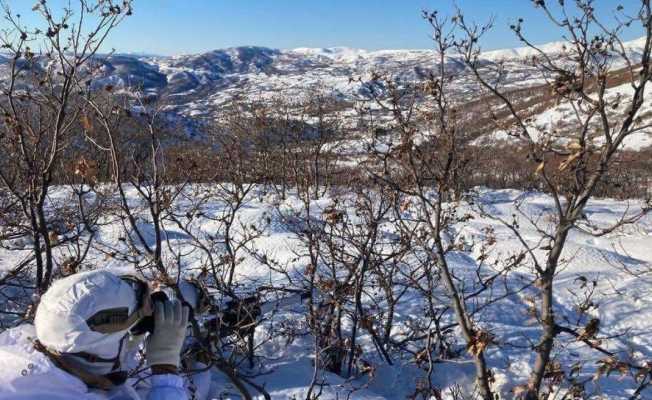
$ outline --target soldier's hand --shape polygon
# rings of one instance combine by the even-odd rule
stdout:
[[[153,333],[149,336],[146,346],[146,357],[147,365],[153,369],[159,370],[163,367],[178,368],[180,363],[180,353],[185,339],[189,313],[189,309],[185,307],[177,300],[172,301],[158,302],[154,303],[154,318],[155,324]]]

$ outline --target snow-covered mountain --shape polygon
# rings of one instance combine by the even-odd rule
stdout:
[[[127,90],[139,89],[164,98],[170,112],[192,122],[214,118],[234,97],[261,100],[279,96],[290,99],[301,98],[312,88],[324,90],[349,105],[365,88],[365,79],[369,79],[372,71],[410,80],[421,80],[438,65],[433,50],[389,50],[371,51],[341,47],[327,48],[303,48],[284,50],[247,46],[210,51],[205,53],[170,57],[122,54],[98,57],[98,62],[102,63],[102,78],[94,81],[97,86],[107,84]],[[540,72],[530,63],[536,51],[529,47],[485,52],[479,57],[480,65],[491,71],[500,65],[506,85],[515,88],[533,87],[542,83]],[[459,72],[455,81],[456,93],[472,100],[477,87],[470,75],[466,73],[460,57],[451,56],[446,59],[448,71]],[[539,49],[554,57],[570,51],[564,42],[543,44]],[[645,42],[642,38],[624,44],[628,52],[635,60],[641,53]],[[0,58],[0,73],[7,61]]]
[[[265,98],[280,95],[293,96],[300,95],[310,88],[317,87],[330,91],[344,99],[349,99],[356,95],[361,87],[360,83],[351,81],[351,77],[368,78],[371,71],[386,73],[408,79],[424,78],[437,65],[433,50],[389,50],[371,51],[339,47],[329,48],[301,48],[290,50],[280,50],[261,47],[238,47],[218,50],[200,54],[169,57],[114,56],[106,58],[106,62],[114,67],[107,73],[123,85],[138,85],[147,90],[154,90],[168,97],[168,101],[185,114],[192,115],[211,113],[214,108],[228,101],[235,95],[257,98]],[[535,85],[538,75],[529,62],[536,51],[528,48],[517,48],[483,53],[479,61],[488,68],[499,63],[505,65],[506,81],[517,86]],[[563,42],[541,45],[540,49],[551,55],[559,55],[569,50]],[[644,41],[639,39],[625,44],[633,58],[642,53]],[[452,56],[447,59],[449,71],[462,71],[463,66],[459,57]],[[459,83],[461,93],[470,88],[471,80],[465,80],[463,73]]]

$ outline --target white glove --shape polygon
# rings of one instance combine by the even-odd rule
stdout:
[[[183,306],[177,299],[173,301],[155,302],[154,307],[154,331],[149,337],[146,346],[146,360],[149,367],[160,365],[172,365],[178,368],[180,364],[180,353],[185,339],[189,313],[189,309]]]

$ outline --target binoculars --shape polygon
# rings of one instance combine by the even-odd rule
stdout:
[[[252,332],[262,312],[258,296],[251,296],[227,301],[219,306],[213,305],[209,296],[205,289],[193,282],[184,281],[178,285],[178,291],[166,287],[149,295],[150,304],[178,299],[191,309],[191,314],[200,324],[200,328],[210,336],[226,337],[235,334],[248,334]],[[137,336],[147,333],[153,333],[155,326],[155,319],[153,314],[143,318],[130,329],[131,333]]]
[[[154,315],[150,315],[143,318],[135,325],[132,327],[130,331],[133,335],[138,336],[142,335],[146,333],[154,333],[155,323]],[[158,302],[164,302],[169,300],[168,296],[164,291],[160,291],[150,294],[150,300],[152,305]]]

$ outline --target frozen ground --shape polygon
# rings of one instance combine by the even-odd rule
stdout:
[[[577,231],[571,235],[563,257],[567,261],[557,277],[555,307],[559,320],[582,327],[587,321],[575,321],[577,300],[585,291],[581,283],[595,281],[594,308],[588,314],[601,320],[599,338],[614,337],[601,342],[603,346],[625,358],[640,362],[652,359],[652,276],[645,273],[652,265],[652,217],[648,216],[635,226],[629,226],[602,237],[596,237]],[[528,314],[528,299],[537,294],[533,285],[489,305],[482,305],[490,298],[527,285],[533,275],[530,265],[509,274],[507,279],[471,307],[484,307],[474,318],[493,334],[497,344],[488,349],[489,363],[495,374],[497,389],[505,399],[513,398],[512,388],[525,382],[535,355],[529,347],[538,337],[539,330]],[[313,374],[314,338],[307,334],[304,305],[298,304],[284,308],[266,319],[257,329],[256,367],[242,370],[266,389],[274,399],[304,398]],[[417,368],[411,355],[392,351],[393,365],[384,364],[368,337],[363,337],[363,358],[373,366],[373,373],[346,380],[332,374],[320,374],[319,379],[324,381],[322,399],[396,399],[407,398],[425,377],[425,371]],[[253,243],[258,251],[286,266],[290,276],[300,276],[305,267],[305,261],[294,256],[301,244],[279,216],[300,212],[300,203],[295,196],[282,201],[275,196],[256,189],[238,217],[245,224],[260,224],[270,218],[263,235]],[[513,233],[494,219],[480,216],[476,206],[465,205],[462,211],[471,213],[475,218],[455,228],[452,234],[468,243],[465,248],[451,254],[449,260],[456,275],[463,281],[472,277],[481,243],[490,228],[495,232],[496,244],[491,253],[493,259],[507,257],[520,251],[520,246]],[[511,221],[514,215],[519,219],[523,238],[530,244],[540,243],[541,235],[527,219],[537,219],[545,230],[553,202],[546,195],[509,190],[493,191],[478,189],[476,201],[492,216]],[[635,386],[631,376],[614,375],[591,380],[603,355],[562,335],[553,356],[567,371],[576,367],[579,378],[587,380],[586,389],[598,399],[627,399]],[[454,387],[469,391],[473,378],[473,365],[462,350],[460,359],[436,362],[433,375],[434,381],[448,399]],[[592,201],[586,209],[586,216],[594,223],[603,226],[616,221],[624,214],[636,212],[639,203],[605,199]],[[262,284],[288,285],[285,275],[272,273],[251,257],[238,266],[237,279],[246,289]],[[409,293],[400,300],[394,337],[399,340],[410,325],[424,319],[423,299],[414,293]],[[183,273],[193,274],[203,259],[188,246],[188,237],[170,224],[166,230],[172,248],[189,253],[183,260]],[[107,268],[122,272],[130,271],[133,267],[95,252],[87,262],[87,267]],[[120,247],[121,227],[115,223],[103,227],[98,236],[98,245]],[[235,390],[222,375],[215,373],[212,394],[219,399],[238,399]],[[6,268],[18,262],[26,254],[19,251],[0,250],[0,266]],[[328,196],[314,203],[317,213],[333,202]],[[55,203],[66,203],[68,192],[61,190],[51,199]],[[214,202],[205,204],[204,212],[219,213],[222,206]],[[191,192],[202,188],[190,188],[188,199],[180,199],[178,205],[182,210],[193,197]],[[214,233],[215,225],[207,223],[197,228],[208,234]],[[648,389],[642,398],[652,398],[652,390]],[[391,226],[386,226],[386,234],[391,235]]]

